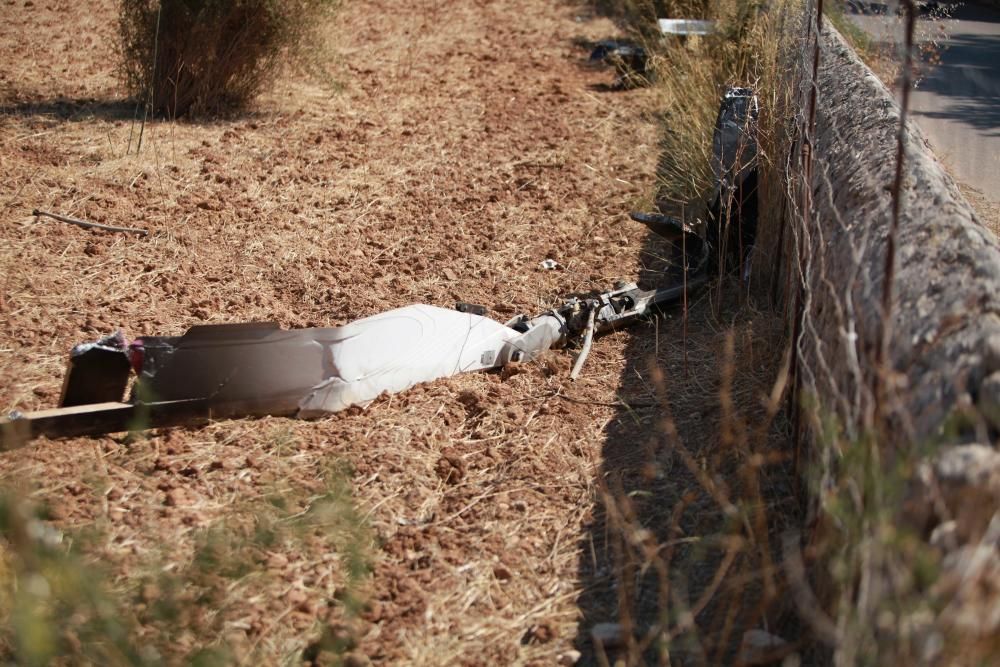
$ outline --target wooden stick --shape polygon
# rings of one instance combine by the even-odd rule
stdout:
[[[33,209],[32,215],[37,216],[45,216],[62,222],[71,224],[86,228],[91,228],[104,230],[113,232],[132,233],[144,236],[148,235],[148,230],[144,229],[113,226],[90,222],[37,209]]]

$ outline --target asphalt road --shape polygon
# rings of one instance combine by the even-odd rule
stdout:
[[[918,23],[917,39],[924,46],[936,41],[942,48],[936,50],[940,58],[940,64],[925,66],[925,75],[910,98],[915,121],[928,138],[935,152],[959,182],[978,190],[982,198],[994,204],[1000,203],[1000,10],[974,4],[952,5],[941,3],[951,16],[944,20],[922,17]],[[902,37],[902,21],[894,15],[877,15],[853,13],[850,18],[878,41],[898,43]]]

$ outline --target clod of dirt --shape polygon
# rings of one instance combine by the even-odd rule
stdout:
[[[341,649],[345,649],[349,650],[355,648],[356,644],[355,634],[348,625],[338,622],[333,622],[327,626],[325,634],[328,642]]]
[[[180,507],[189,504],[190,500],[188,495],[185,489],[179,487],[168,490],[165,497],[165,505],[172,507]]]
[[[505,414],[508,420],[516,424],[520,423],[524,417],[524,409],[520,406],[515,404],[507,407]]]
[[[437,462],[435,469],[438,476],[444,481],[449,484],[454,484],[461,480],[465,475],[466,467],[464,461],[456,450],[449,448],[442,451],[442,455]]]
[[[141,588],[140,597],[144,603],[151,604],[160,598],[162,593],[158,585],[154,583],[147,583]]]
[[[464,390],[459,393],[457,398],[458,402],[462,404],[466,410],[467,418],[473,419],[481,415],[485,409],[483,397],[474,391],[470,390]]]
[[[172,471],[173,468],[171,463],[167,460],[159,456],[153,463],[153,471],[160,472],[167,472]]]
[[[312,616],[317,612],[317,606],[315,601],[311,600],[305,591],[298,589],[292,589],[286,596],[286,602],[296,611]]]
[[[522,638],[522,644],[543,644],[551,641],[555,638],[556,632],[549,623],[539,623],[531,626]]]
[[[267,559],[267,565],[270,570],[282,570],[289,562],[287,556],[280,552],[270,553]]]
[[[343,667],[368,667],[372,664],[370,659],[364,655],[356,652],[346,653],[339,662]],[[332,664],[338,664],[336,663],[329,663]]]

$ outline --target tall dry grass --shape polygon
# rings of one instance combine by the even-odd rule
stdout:
[[[885,456],[883,430],[839,422],[832,409],[796,387],[792,354],[773,355],[765,375],[747,370],[733,310],[720,311],[731,323],[717,322],[727,342],[712,368],[703,371],[702,378],[719,378],[719,430],[698,435],[717,439],[721,454],[705,457],[693,441],[680,436],[675,400],[666,401],[658,429],[711,504],[698,507],[703,514],[723,517],[722,527],[696,537],[706,548],[685,561],[676,557],[682,543],[694,536],[679,529],[683,515],[691,510],[689,496],[675,506],[671,525],[656,536],[628,496],[613,488],[604,489],[610,528],[618,533],[619,588],[630,591],[627,601],[641,596],[632,582],[636,571],[656,573],[650,588],[660,598],[653,618],[640,619],[623,603],[626,664],[670,664],[677,653],[694,654],[696,662],[707,664],[988,664],[996,655],[996,642],[989,637],[966,641],[947,630],[956,625],[952,601],[958,584],[941,575],[942,555],[915,526],[900,520],[935,442]],[[656,82],[665,121],[659,198],[698,217],[711,183],[711,138],[721,92],[729,85],[751,86],[760,97],[760,228],[754,265],[779,267],[791,225],[812,229],[810,150],[815,97],[810,100],[813,45],[807,24],[816,5],[779,1],[764,8],[757,3],[728,0],[710,5],[637,2],[599,3],[625,20],[644,22],[633,29],[656,56]],[[781,270],[763,272],[776,280],[758,286],[756,303],[776,310],[755,314],[792,323],[795,307],[791,268],[780,285]],[[716,19],[719,29],[712,37],[664,40],[651,29],[653,17]],[[748,630],[773,630],[780,618],[791,632],[769,651],[752,653],[738,636]],[[796,490],[777,503],[768,489],[768,466],[791,460]],[[794,422],[780,449],[766,446],[768,433],[784,413]],[[773,328],[767,346],[790,350],[789,339],[801,335],[790,326]],[[668,396],[663,365],[649,372],[662,397]],[[707,561],[711,573],[697,588],[689,585]],[[894,83],[900,68],[897,54],[884,70],[896,72],[887,83]],[[757,406],[746,402],[747,391],[756,392]]]
[[[794,453],[783,408],[788,395],[789,359],[781,309],[772,310],[765,288],[749,299],[738,281],[725,276],[692,309],[690,330],[686,326],[682,361],[663,356],[643,377],[661,399],[655,437],[679,466],[659,503],[671,503],[668,509],[641,512],[633,490],[607,483],[601,491],[614,553],[623,648],[616,654],[597,646],[597,664],[621,659],[626,664],[754,664],[766,658],[776,664],[811,657],[803,622],[790,603],[795,585],[783,569],[781,534],[799,527],[801,502],[794,480]],[[785,169],[790,142],[794,87],[788,80],[786,63],[796,44],[778,38],[799,18],[797,3],[724,0],[720,2],[600,2],[599,8],[616,14],[654,55],[655,88],[664,123],[656,202],[692,220],[706,217],[712,183],[712,138],[723,93],[731,86],[752,88],[760,99],[759,142],[761,216],[776,228],[786,190]],[[716,20],[715,34],[683,38],[657,35],[654,19],[660,17]],[[743,643],[767,630],[788,640],[762,651]],[[715,419],[692,420],[690,414],[713,414]],[[653,608],[642,600],[656,599]],[[688,486],[680,495],[676,485]]]

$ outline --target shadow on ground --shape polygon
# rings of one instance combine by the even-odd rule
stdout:
[[[582,655],[579,665],[646,664],[732,664],[744,630],[756,627],[798,638],[795,616],[781,604],[781,582],[774,569],[775,536],[790,524],[798,525],[799,505],[795,493],[787,424],[781,411],[771,427],[754,434],[764,419],[763,398],[770,389],[781,359],[781,313],[757,309],[738,281],[728,279],[692,294],[686,327],[679,307],[631,330],[618,394],[624,405],[608,424],[596,486],[604,495],[580,544],[580,623],[575,645]],[[675,251],[663,239],[650,234],[643,247],[640,285],[645,288],[662,285]],[[605,623],[621,624],[624,646],[601,646],[592,640],[592,628]],[[752,466],[754,453],[768,463]],[[731,368],[731,382],[722,377],[724,368]],[[733,353],[725,353],[729,336]],[[728,502],[736,511],[723,511]]]
[[[142,122],[144,114],[143,104],[129,99],[102,99],[82,97],[78,98],[60,97],[48,99],[14,102],[0,102],[0,117],[36,117],[68,122],[78,122],[98,119],[112,122],[119,121],[131,121]],[[266,117],[268,111],[252,108],[239,108],[224,112],[220,112],[211,116],[185,117],[175,120],[202,125],[247,120]],[[146,120],[162,121],[167,120],[162,114]]]
[[[95,118],[112,121],[129,120],[142,117],[142,108],[133,101],[108,99],[58,97],[51,99],[21,102],[10,104],[0,103],[0,116],[14,116],[19,117],[44,116],[67,121],[83,121]]]
[[[917,112],[918,115],[939,119],[953,120],[984,131],[997,130],[1000,126],[1000,75],[995,67],[1000,58],[1000,37],[987,35],[959,34],[950,37],[944,62],[933,69],[928,77],[920,83],[918,90],[937,95],[947,100],[940,110]]]

